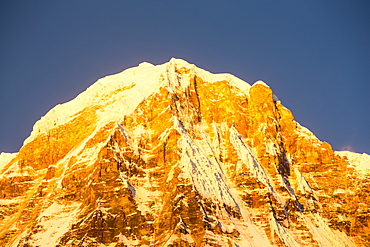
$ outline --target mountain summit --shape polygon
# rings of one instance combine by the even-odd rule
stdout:
[[[132,246],[370,246],[370,214],[370,156],[334,152],[329,144],[321,141],[306,128],[297,123],[289,110],[285,108],[265,83],[260,81],[251,85],[230,74],[212,74],[180,59],[172,59],[167,63],[156,66],[146,62],[117,74],[100,79],[73,100],[55,107],[35,124],[31,133],[18,153],[0,155],[0,246],[105,246],[109,247]]]

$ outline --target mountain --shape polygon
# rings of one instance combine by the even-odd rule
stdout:
[[[53,108],[33,126],[33,130],[18,153],[0,155],[0,246],[97,246],[101,247],[140,246],[370,246],[370,186],[369,155],[335,152],[328,143],[320,141],[315,135],[295,121],[293,115],[278,99],[264,82],[259,81],[251,85],[230,74],[212,74],[180,59],[172,59],[167,63],[155,66],[146,62],[117,74],[100,79],[73,100]]]

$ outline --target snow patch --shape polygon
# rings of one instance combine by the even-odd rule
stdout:
[[[140,243],[139,242],[138,240],[131,240],[129,239],[121,233],[115,237],[118,238],[118,243],[122,244],[128,247],[131,247],[136,246]]]
[[[264,87],[270,88],[264,81],[260,80],[256,81],[252,86],[259,85],[266,86]]]
[[[335,151],[335,155],[336,154],[344,158],[345,157],[347,158],[350,164],[354,165],[355,168],[358,172],[366,174],[366,173],[370,173],[370,156],[369,154],[363,153],[361,154],[348,151]]]
[[[140,67],[153,67],[154,65],[148,62],[143,62],[138,65]]]
[[[297,126],[297,130],[296,130],[299,136],[305,138],[309,140],[314,144],[316,143],[320,143],[321,141],[307,128],[301,125],[297,122],[295,122]]]
[[[220,202],[223,202],[230,206],[239,208],[230,192],[220,167],[215,161],[215,159],[209,159],[207,154],[191,139],[182,125],[181,122],[175,119],[176,123],[175,124],[176,128],[182,135],[178,142],[178,146],[182,152],[181,156],[180,165],[186,172],[186,174],[192,181],[199,193],[206,198],[216,199]]]
[[[69,230],[76,219],[81,204],[75,203],[68,205],[63,205],[55,202],[45,210],[37,219],[38,223],[37,227],[41,231],[36,232],[28,242],[32,245],[37,246],[57,246],[58,242],[63,235]]]
[[[6,169],[1,175],[0,173],[0,178],[7,178],[23,176],[29,176],[31,175],[29,171],[33,172],[33,171],[32,167],[27,167],[21,168],[19,165],[18,161],[16,161],[8,167],[4,169]],[[1,166],[0,168],[1,170]]]
[[[272,186],[266,173],[263,168],[254,157],[250,148],[243,140],[241,136],[235,128],[234,126],[233,126],[230,131],[230,140],[235,149],[238,153],[238,157],[242,158],[241,159],[240,161],[248,166],[250,170],[260,182],[261,182],[274,194],[276,194]]]
[[[1,152],[0,155],[0,171],[2,171],[2,170],[12,159],[16,157],[18,153],[9,153]]]
[[[0,155],[0,169],[2,164],[6,164],[10,162],[13,158],[15,158],[18,153],[9,153],[1,152]]]

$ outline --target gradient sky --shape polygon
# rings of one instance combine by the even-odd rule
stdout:
[[[212,72],[228,72],[252,84],[261,78],[269,85],[285,106],[291,110],[300,124],[307,127],[322,140],[330,143],[335,150],[351,149],[357,152],[370,152],[370,26],[370,1],[329,0],[325,1],[282,0],[212,1],[132,1],[112,0],[106,1],[1,1],[0,6],[0,151],[11,152],[18,151],[24,140],[30,133],[35,122],[57,104],[71,100],[99,78],[137,65],[143,61],[159,64],[166,62],[172,57],[182,58]]]

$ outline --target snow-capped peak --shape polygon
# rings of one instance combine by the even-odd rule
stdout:
[[[51,110],[35,124],[33,132],[17,155],[0,153],[0,246],[69,246],[75,244],[83,246],[116,246],[117,242],[129,246],[168,246],[174,244],[185,246],[215,245],[220,246],[354,246],[351,238],[362,245],[369,246],[369,239],[363,236],[363,230],[370,211],[363,198],[369,198],[367,173],[362,176],[350,163],[359,162],[358,169],[370,159],[368,155],[347,155],[349,161],[334,154],[329,144],[321,142],[307,129],[295,122],[292,114],[282,105],[274,102],[272,91],[264,82],[258,81],[252,86],[230,74],[213,74],[181,59],[172,58],[169,62],[156,66],[146,62],[117,74],[103,77],[74,99]]]
[[[190,77],[196,76],[207,82],[227,81],[232,85],[247,93],[250,87],[248,83],[230,74],[225,73],[221,74],[213,74],[181,59],[176,58],[172,58],[169,62],[158,65],[153,65],[148,62],[142,62],[136,67],[129,68],[117,74],[107,76],[98,80],[85,91],[70,101],[63,104],[60,104],[53,108],[34,125],[31,135],[24,141],[24,145],[30,142],[38,135],[43,133],[47,133],[50,128],[66,123],[75,117],[85,108],[94,106],[99,108],[98,114],[99,120],[98,126],[103,126],[108,122],[114,121],[119,122],[124,115],[128,114],[134,110],[140,102],[153,93],[158,91],[160,87],[164,87],[168,86],[172,83],[178,82],[178,73],[177,69],[185,68],[189,72],[187,80],[182,80],[182,83],[189,83]],[[185,84],[181,87],[187,86]]]

